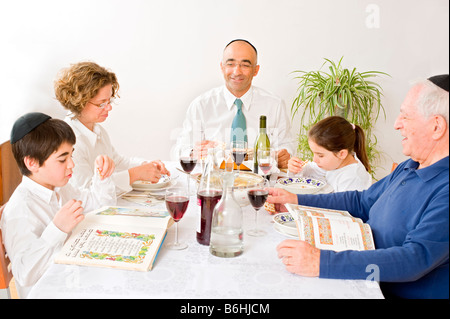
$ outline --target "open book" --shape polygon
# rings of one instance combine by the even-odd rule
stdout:
[[[375,249],[371,228],[368,224],[363,223],[361,219],[352,217],[347,211],[334,210],[305,206],[300,205],[286,204],[286,207],[296,222],[299,238],[320,249],[337,251],[350,250],[371,250]]]
[[[165,237],[168,228],[174,223],[167,211],[143,207],[122,207],[112,206],[99,209],[86,214],[85,218],[74,230],[55,259],[55,263],[71,264],[128,269],[130,270],[147,271],[151,269]]]

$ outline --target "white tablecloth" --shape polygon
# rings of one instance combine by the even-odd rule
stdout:
[[[264,210],[259,211],[259,226],[269,233],[264,237],[252,237],[244,234],[245,251],[242,255],[234,258],[220,258],[209,254],[209,247],[198,244],[196,240],[196,229],[199,213],[196,197],[192,196],[188,210],[179,224],[179,240],[188,243],[189,247],[182,251],[167,250],[164,245],[174,240],[175,227],[171,227],[152,270],[148,272],[142,272],[94,267],[55,264],[51,265],[29,294],[29,298],[233,298],[275,299],[280,298],[384,298],[377,282],[358,280],[337,280],[303,277],[289,273],[277,255],[276,246],[287,237],[277,232],[273,227],[272,217]],[[244,230],[254,226],[254,211],[251,206],[243,207],[244,219]],[[175,169],[176,163],[166,163],[173,177],[180,175],[177,179],[177,184],[186,185],[186,176]],[[118,204],[130,204],[121,199]]]

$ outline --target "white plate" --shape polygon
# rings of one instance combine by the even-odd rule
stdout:
[[[294,220],[290,213],[279,213],[273,216],[274,223],[274,228],[279,232],[285,235],[298,238],[298,233],[295,221]]]
[[[283,178],[277,180],[275,187],[282,188],[296,194],[313,194],[318,192],[322,190],[328,184],[324,181],[320,180],[311,178],[297,177],[289,177]]]
[[[171,184],[172,180],[170,176],[165,175],[156,183],[152,183],[148,181],[137,181],[135,182],[131,185],[133,189],[142,191],[155,190],[159,190],[167,187]]]

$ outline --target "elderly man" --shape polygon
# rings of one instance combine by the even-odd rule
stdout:
[[[177,141],[176,149],[189,145],[189,141],[198,142],[203,138],[202,145],[203,151],[218,142],[230,142],[230,133],[238,128],[243,130],[249,147],[253,147],[259,128],[259,120],[261,115],[266,115],[268,132],[273,132],[271,143],[278,151],[278,163],[280,167],[287,167],[287,163],[294,149],[294,141],[284,102],[278,97],[269,92],[252,85],[253,77],[258,74],[260,67],[257,63],[257,50],[248,40],[232,40],[224,49],[222,61],[220,65],[225,81],[225,85],[211,90],[198,97],[192,102],[187,111],[186,118],[183,124],[183,130]],[[232,127],[236,123],[243,123],[243,127]],[[200,131],[204,132],[204,136],[200,136]]]
[[[396,120],[394,127],[404,137],[402,141],[403,153],[411,158],[401,164],[389,175],[364,192],[347,192],[323,195],[296,195],[275,189],[271,191],[268,201],[277,204],[291,203],[344,210],[370,224],[377,249],[369,251],[346,251],[338,252],[327,250],[320,250],[303,241],[285,240],[277,248],[279,257],[283,259],[288,271],[305,276],[318,276],[322,278],[353,279],[367,279],[375,268],[378,273],[381,287],[386,296],[393,296],[403,298],[449,298],[449,89],[449,74],[432,77],[413,86],[407,95],[400,109],[400,114]]]

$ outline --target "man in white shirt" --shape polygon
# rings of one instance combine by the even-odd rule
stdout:
[[[245,40],[234,40],[225,47],[221,67],[225,81],[225,85],[211,90],[203,94],[194,100],[188,108],[182,132],[177,141],[176,149],[186,146],[191,142],[198,142],[203,138],[201,145],[203,153],[216,142],[223,142],[228,143],[230,139],[232,123],[236,115],[237,109],[235,102],[238,97],[242,102],[242,111],[245,117],[249,149],[252,148],[259,131],[259,120],[261,115],[265,115],[267,119],[267,129],[272,147],[278,150],[278,164],[279,168],[285,168],[290,157],[294,150],[294,139],[291,132],[290,121],[283,100],[269,92],[252,85],[252,78],[258,74],[260,67],[257,63],[257,52],[253,45]],[[204,136],[199,135],[201,130]]]

